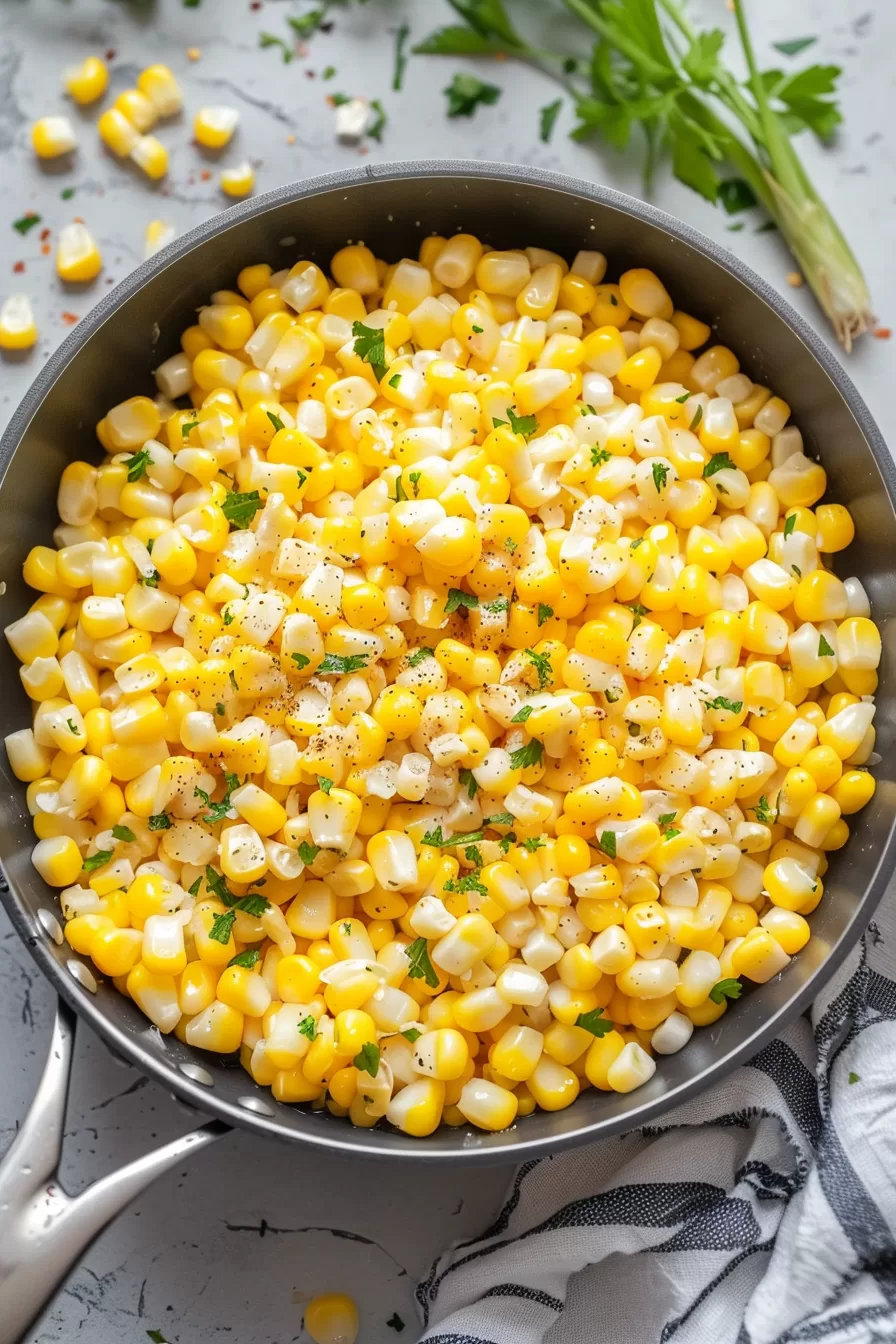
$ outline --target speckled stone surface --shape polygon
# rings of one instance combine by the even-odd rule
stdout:
[[[144,226],[152,218],[168,219],[182,232],[227,205],[216,184],[219,168],[248,156],[256,165],[258,190],[363,161],[361,149],[337,143],[329,90],[380,98],[389,117],[382,144],[364,142],[371,161],[463,156],[541,165],[639,192],[638,174],[625,157],[568,141],[569,112],[562,112],[550,145],[539,143],[537,108],[557,96],[550,80],[508,63],[485,73],[505,91],[496,107],[480,109],[473,120],[446,121],[441,89],[466,62],[412,57],[401,94],[391,91],[394,30],[404,18],[417,40],[451,15],[441,0],[376,0],[331,12],[335,23],[290,64],[258,45],[260,31],[287,36],[286,17],[309,7],[282,0],[205,0],[194,10],[175,0],[0,0],[0,296],[24,290],[34,301],[42,338],[30,357],[0,363],[0,425],[4,424],[44,359],[70,329],[62,313],[84,315],[95,300],[142,259]],[[27,1344],[145,1344],[148,1329],[185,1344],[283,1344],[302,1339],[302,1305],[320,1290],[349,1290],[361,1305],[363,1344],[398,1338],[385,1323],[394,1311],[408,1324],[402,1339],[414,1338],[413,1283],[443,1244],[481,1228],[501,1197],[508,1172],[405,1169],[381,1160],[375,1166],[233,1134],[158,1182],[98,1240],[32,1332]],[[832,149],[803,145],[806,161],[865,267],[882,325],[896,325],[896,276],[892,224],[896,187],[896,138],[892,116],[896,9],[891,0],[750,0],[755,36],[765,54],[770,41],[817,35],[810,56],[842,65],[845,127]],[[162,125],[158,133],[171,152],[170,175],[158,186],[105,153],[95,133],[98,109],[73,110],[61,96],[61,70],[87,54],[111,51],[112,92],[131,86],[139,69],[155,59],[171,64],[184,88],[189,112],[206,103],[233,103],[242,117],[237,136],[221,155],[202,153],[192,144],[189,114]],[[109,1053],[82,1028],[67,1126],[62,1178],[72,1192],[151,1146],[195,1126],[195,1115]],[[39,1077],[52,1015],[52,995],[0,912],[0,1150],[9,1144]],[[775,234],[755,232],[759,216],[734,233],[723,214],[661,174],[655,202],[726,244],[777,285],[813,324],[825,328],[807,290],[789,289],[784,278],[793,265]],[[65,290],[41,248],[40,227],[21,239],[10,223],[31,209],[53,233],[78,214],[100,241],[106,268],[95,286]],[[896,439],[893,387],[896,343],[866,338],[846,363],[886,435]],[[40,169],[31,154],[28,130],[36,116],[68,111],[81,143],[71,163]],[[729,21],[722,0],[700,0],[692,9],[720,24]],[[591,1341],[593,1329],[570,1320],[560,1332],[566,1341]]]

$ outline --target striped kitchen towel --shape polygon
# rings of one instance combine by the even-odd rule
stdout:
[[[896,900],[891,894],[855,952],[812,1011],[715,1088],[647,1128],[520,1167],[497,1219],[480,1237],[446,1251],[416,1290],[424,1321],[423,1344],[731,1344],[869,1344],[896,1339]]]

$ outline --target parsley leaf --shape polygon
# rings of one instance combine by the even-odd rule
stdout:
[[[400,372],[393,375],[388,381],[388,385],[390,388],[397,389],[400,383],[401,376]],[[419,472],[418,475],[418,480],[419,478]]]
[[[497,86],[485,83],[470,73],[456,73],[451,84],[443,90],[448,100],[447,114],[449,118],[461,116],[472,117],[478,105],[494,105],[501,96],[502,90]]]
[[[129,827],[119,824],[112,826],[112,834],[115,839],[127,843],[133,843],[136,838],[134,833]]]
[[[368,1073],[371,1077],[375,1078],[379,1069],[380,1057],[380,1051],[378,1046],[371,1042],[365,1042],[360,1051],[354,1058],[353,1063],[357,1069]]]
[[[148,827],[150,831],[157,831],[170,829],[172,825],[171,817],[166,813],[162,812],[163,813],[151,815],[148,820]]]
[[[587,1013],[579,1014],[576,1019],[575,1025],[581,1027],[599,1039],[613,1030],[613,1023],[603,1015],[603,1008],[597,1008]]]
[[[701,423],[703,416],[703,408],[702,404],[698,404],[694,415],[689,426],[690,432],[695,432]]]
[[[819,638],[818,657],[828,657],[835,656],[835,651],[830,645],[822,633]]]
[[[320,847],[303,840],[298,846],[297,851],[300,858],[305,865],[310,866],[314,863],[320,852]]]
[[[665,488],[669,469],[667,465],[659,461],[655,461],[652,466],[652,476],[655,487],[658,494]]]
[[[407,976],[412,979],[424,978],[426,984],[431,988],[437,988],[439,984],[439,976],[433,967],[428,953],[427,942],[425,938],[419,937],[404,949],[410,964]]]
[[[434,657],[434,649],[427,647],[421,647],[408,656],[408,667],[413,668],[418,666],[428,658]]]
[[[806,37],[808,38],[795,39],[772,43],[773,47],[782,54],[786,56],[793,56],[798,54],[815,43],[817,39],[814,37]]]
[[[720,1004],[726,999],[736,1000],[740,998],[743,987],[739,979],[725,978],[716,983],[709,992],[709,997],[712,1002]]]
[[[355,354],[370,365],[378,382],[385,376],[387,369],[385,359],[385,334],[383,329],[371,328],[359,321],[354,321],[352,328],[352,334],[355,339],[353,347]]]
[[[215,915],[213,922],[208,934],[209,938],[222,944],[227,944],[231,937],[236,915],[235,910],[229,910],[223,913]]]
[[[487,889],[479,878],[479,874],[476,872],[468,874],[457,880],[449,880],[444,883],[443,890],[448,892],[463,893],[474,891],[483,896],[488,894]]]
[[[298,1032],[312,1042],[316,1039],[317,1033],[317,1027],[315,1019],[309,1014],[299,1023]]]
[[[510,537],[505,539],[504,547],[506,551],[512,556],[518,548],[518,543]]]
[[[154,1344],[168,1344],[161,1331],[157,1329],[150,1329],[145,1331],[147,1335]]]
[[[738,715],[743,709],[743,701],[733,701],[723,696],[718,696],[713,699],[704,702],[704,708],[708,710],[725,710]]]
[[[30,230],[41,222],[41,215],[30,212],[13,222],[13,227],[20,235],[25,236]]]
[[[718,186],[718,199],[728,215],[736,214],[757,205],[757,197],[747,182],[738,178],[732,178],[720,182]]]
[[[455,834],[442,841],[442,847],[462,846],[481,842],[484,838],[483,831],[481,829],[459,834]]]
[[[461,606],[467,609],[479,607],[479,597],[457,588],[449,588],[445,606],[445,613],[450,616]]]
[[[682,395],[674,399],[677,404],[683,404],[688,401],[693,394],[689,391],[687,391]]]
[[[308,656],[301,653],[292,653],[290,656],[295,663],[297,668],[302,671],[309,663],[310,659]]]
[[[228,966],[238,966],[248,969],[252,969],[260,959],[261,953],[257,948],[251,948],[237,954],[228,962]]]
[[[333,787],[334,781],[330,778],[318,775],[317,778],[319,789],[323,792],[328,795]]]
[[[236,897],[228,889],[224,876],[207,864],[205,875],[206,885],[216,898],[229,907],[235,905]]]
[[[232,808],[231,799],[232,792],[239,787],[239,778],[234,774],[225,771],[225,785],[226,791],[224,796],[220,801],[212,803],[207,795],[200,789],[195,790],[196,795],[200,796],[210,809],[208,813],[203,815],[202,820],[209,824],[215,824],[223,820]]]
[[[512,826],[515,822],[513,815],[508,812],[495,814],[483,819],[483,826]]]
[[[527,648],[523,651],[537,671],[540,691],[545,689],[553,678],[553,672],[549,655],[545,653],[539,654]]]
[[[540,627],[554,616],[554,609],[550,605],[543,603],[539,603],[537,607],[537,624]]]
[[[726,469],[736,469],[736,465],[732,460],[727,452],[721,452],[712,455],[711,459],[704,468],[703,473],[703,478],[708,478],[720,471]]]
[[[664,829],[671,825],[676,820],[676,813],[673,812],[661,815],[658,819],[658,825]]]
[[[248,915],[257,918],[264,914],[270,903],[267,898],[256,892],[250,892],[236,902],[235,909],[242,911]]]
[[[422,471],[409,472],[409,480],[413,490],[414,498],[419,497],[419,483],[422,475]]]
[[[543,143],[549,143],[555,123],[562,106],[562,99],[558,99],[540,109],[540,138]]]
[[[647,609],[642,603],[631,603],[629,609],[633,614],[634,619],[633,621],[632,630],[636,629],[641,623],[643,616],[647,614]]]
[[[600,836],[598,841],[599,847],[605,854],[612,859],[617,858],[616,836],[615,832],[606,829]]]
[[[317,669],[317,675],[327,675],[332,674],[345,675],[360,671],[366,667],[369,655],[361,654],[343,656],[334,654],[327,654]]]
[[[300,16],[287,16],[287,21],[300,39],[306,39],[312,36],[317,30],[326,13],[324,6],[311,10]]]
[[[249,492],[229,491],[221,508],[232,529],[241,530],[248,528],[258,511],[265,506],[257,490]]]
[[[284,423],[276,414],[268,410],[266,414],[277,433],[284,428]],[[292,19],[287,21],[292,22]]]
[[[402,23],[396,33],[396,38],[394,60],[394,69],[392,87],[394,91],[401,91],[404,74],[408,58],[404,50],[405,44],[409,36],[410,30],[407,23]]]
[[[413,1027],[400,1031],[400,1034],[412,1044],[416,1042],[422,1034],[419,1030]]]
[[[112,859],[114,850],[97,850],[93,855],[86,858],[82,861],[82,870],[88,873],[92,872],[104,865]]]
[[[544,751],[543,744],[534,738],[524,746],[510,753],[510,763],[512,769],[526,769],[532,766],[540,764]]]
[[[523,840],[523,845],[528,853],[534,853],[540,848],[545,846],[545,840],[540,837],[528,837]]]
[[[459,782],[461,787],[465,789],[469,798],[472,799],[476,796],[479,786],[471,769],[461,768],[459,772]]]
[[[848,1075],[848,1084],[852,1085],[860,1081],[860,1076],[856,1073],[854,1071],[850,1071]]]
[[[796,513],[791,513],[785,520],[783,534],[785,538],[789,537],[793,532],[795,528],[797,519]]]
[[[153,465],[153,460],[148,450],[144,448],[132,456],[124,460],[123,464],[127,469],[127,480],[131,483],[136,482],[146,473],[148,466]]]
[[[767,795],[761,795],[758,803],[753,809],[755,813],[757,822],[766,825],[773,825],[773,818],[772,811],[769,805]]]
[[[591,466],[598,467],[610,459],[611,455],[609,451],[592,445],[590,452],[591,456]]]
[[[511,718],[511,723],[526,723],[533,711],[533,706],[529,705],[525,705]]]
[[[518,416],[512,408],[508,408],[507,413],[509,422],[512,432],[523,436],[527,441],[536,433],[538,426],[537,418],[534,414],[530,415]]]
[[[382,134],[387,122],[387,116],[379,98],[370,100],[370,106],[376,115],[369,125],[366,131],[367,136],[375,139],[380,143],[382,140]]]
[[[275,46],[281,48],[283,63],[289,63],[292,61],[294,54],[292,47],[288,44],[280,37],[270,33],[263,31],[259,33],[259,47],[264,48]]]

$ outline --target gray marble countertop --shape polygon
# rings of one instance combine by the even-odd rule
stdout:
[[[260,30],[287,36],[286,16],[308,7],[282,0],[205,0],[195,9],[173,0],[0,0],[0,301],[13,290],[31,294],[42,335],[32,355],[0,364],[0,426],[4,424],[42,363],[69,330],[62,312],[84,315],[95,300],[142,259],[144,226],[153,218],[169,219],[180,233],[228,205],[216,184],[219,167],[249,157],[256,165],[258,190],[361,162],[464,156],[533,164],[599,180],[638,194],[639,178],[626,157],[568,140],[569,112],[562,112],[550,145],[539,142],[537,109],[557,96],[549,79],[508,63],[486,75],[504,88],[501,100],[469,120],[446,121],[441,89],[466,62],[412,57],[401,94],[390,90],[394,31],[403,18],[417,40],[451,16],[443,0],[376,0],[331,11],[335,23],[290,64],[257,44]],[[302,1304],[320,1291],[349,1291],[360,1302],[363,1344],[398,1338],[384,1323],[397,1311],[414,1337],[413,1283],[444,1244],[481,1228],[501,1197],[507,1170],[407,1170],[382,1160],[374,1166],[232,1134],[158,1182],[101,1236],[30,1335],[27,1344],[145,1344],[148,1329],[185,1344],[283,1344],[302,1339]],[[896,194],[896,139],[891,112],[896,74],[896,9],[891,0],[751,0],[750,9],[758,44],[815,34],[814,58],[843,65],[842,98],[846,124],[832,149],[801,145],[811,171],[864,265],[881,323],[896,326],[896,270],[892,223]],[[163,124],[159,134],[171,152],[170,175],[156,186],[103,151],[95,131],[98,109],[74,110],[61,95],[62,68],[89,54],[111,51],[112,91],[132,86],[139,69],[154,60],[169,63],[184,87],[188,112],[208,102],[238,106],[241,126],[227,151],[204,155],[192,144],[190,115]],[[86,1029],[80,1031],[62,1177],[72,1192],[151,1145],[194,1126],[196,1118],[157,1086],[113,1058]],[[9,1144],[36,1084],[49,1037],[53,996],[0,911],[0,1151]],[[793,264],[775,234],[759,233],[751,216],[741,232],[728,231],[729,219],[662,174],[654,200],[729,247],[767,277],[833,343],[807,289],[789,289],[784,278]],[[40,228],[21,239],[9,226],[24,211],[37,210],[52,236],[75,215],[82,216],[100,243],[106,267],[94,286],[67,292],[41,248]],[[845,362],[885,434],[896,441],[894,342],[867,337]],[[368,139],[362,149],[338,144],[327,92],[380,97],[389,118],[381,146]],[[81,143],[71,168],[40,168],[30,151],[29,126],[39,115],[70,114]],[[723,0],[702,0],[692,8],[718,24],[730,23]],[[338,71],[329,83],[320,78],[330,64]]]

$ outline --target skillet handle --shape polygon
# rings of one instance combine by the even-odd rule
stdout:
[[[227,1125],[214,1120],[105,1176],[73,1199],[63,1191],[56,1174],[61,1152],[74,1038],[75,1014],[59,1000],[48,1058],[34,1101],[14,1141],[0,1165],[0,1344],[17,1344],[53,1295],[57,1287],[98,1233],[155,1179],[193,1152],[229,1132]]]

